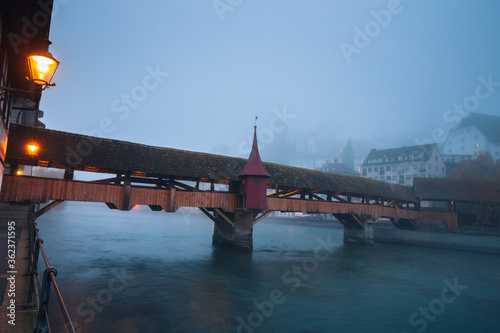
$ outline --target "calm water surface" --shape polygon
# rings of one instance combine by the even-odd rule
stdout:
[[[102,204],[66,203],[64,207],[46,214],[37,220],[50,263],[59,270],[57,278],[68,308],[80,332],[500,332],[500,256],[496,255],[419,247],[381,244],[371,247],[343,245],[341,229],[330,226],[315,226],[279,223],[265,219],[254,227],[254,252],[250,254],[218,249],[211,247],[213,223],[203,215],[190,210],[181,210],[176,213],[152,212],[146,207],[128,212],[112,211]],[[64,331],[60,318],[53,317],[54,332]],[[51,312],[59,312],[52,295]]]

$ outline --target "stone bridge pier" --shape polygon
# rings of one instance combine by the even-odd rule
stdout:
[[[213,241],[213,245],[218,246],[228,246],[237,249],[247,251],[252,251],[253,247],[253,226],[257,221],[256,219],[258,214],[266,210],[267,206],[267,180],[272,177],[265,168],[261,160],[258,148],[256,128],[254,125],[254,135],[252,147],[249,157],[243,169],[239,172],[238,177],[241,181],[236,187],[238,190],[239,203],[238,207],[234,213],[224,213],[219,209],[215,209],[213,219],[215,223]],[[261,216],[261,218],[267,216],[267,212]]]
[[[243,251],[251,252],[253,248],[253,224],[259,212],[258,210],[245,210],[238,210],[234,213],[225,213],[219,210],[214,211],[214,232],[212,242],[214,246],[231,248]]]
[[[353,243],[367,245],[373,245],[373,226],[375,222],[370,216],[366,216],[353,214],[333,214],[336,219],[341,222],[344,226],[344,235],[343,239],[344,243]]]

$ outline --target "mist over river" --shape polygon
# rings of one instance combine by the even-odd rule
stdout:
[[[390,244],[377,244],[373,246],[343,245],[343,229],[331,223],[315,224],[298,223],[294,220],[266,218],[254,227],[254,253],[243,253],[212,247],[213,222],[195,210],[181,209],[177,213],[153,212],[146,206],[127,212],[110,210],[103,204],[66,203],[37,219],[38,227],[50,264],[58,269],[57,280],[67,306],[79,332],[425,332],[500,332],[500,255]],[[60,318],[56,299],[52,293],[50,309],[52,332],[64,332],[64,321]]]

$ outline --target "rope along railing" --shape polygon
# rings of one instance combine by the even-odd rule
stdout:
[[[30,213],[29,222],[29,256],[28,273],[31,277],[29,286],[27,306],[33,306],[33,299],[35,299],[37,311],[38,312],[36,326],[33,333],[42,333],[51,332],[48,312],[49,306],[49,300],[51,288],[53,285],[55,294],[59,304],[60,309],[64,318],[69,332],[75,333],[77,332],[66,307],[62,297],[56,280],[57,272],[56,268],[50,266],[43,247],[43,240],[39,237],[33,213]],[[38,266],[40,251],[46,267],[42,279],[40,282]]]

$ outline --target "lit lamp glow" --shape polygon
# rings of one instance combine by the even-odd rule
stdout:
[[[26,78],[29,82],[29,89],[25,90],[9,86],[0,86],[0,102],[4,102],[7,98],[16,97],[24,98],[29,101],[39,102],[41,97],[41,92],[48,87],[56,85],[52,81],[55,72],[59,65],[59,62],[55,59],[52,56],[49,51],[41,51],[28,56],[27,58],[29,74]],[[48,44],[51,43],[47,40]]]
[[[37,154],[39,147],[38,145],[34,144],[29,144],[27,145],[28,153],[28,154],[33,156]]]
[[[20,170],[18,170],[17,173],[17,175],[22,175],[22,171]]]
[[[54,59],[50,53],[46,52],[45,54],[41,53],[28,56],[29,69],[30,73],[30,80],[37,84],[47,86],[54,86],[55,84],[51,82],[59,63],[56,59]]]

